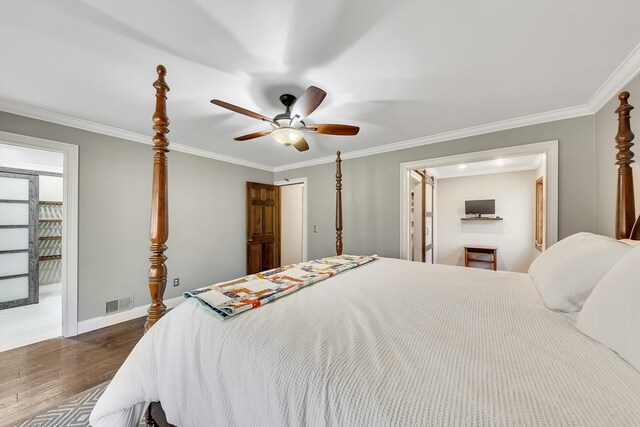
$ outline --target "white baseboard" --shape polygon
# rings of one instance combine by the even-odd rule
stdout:
[[[144,316],[147,314],[148,305],[135,307],[130,310],[109,315],[102,316],[78,322],[78,334],[81,334],[113,325]],[[185,300],[183,296],[179,296],[164,301],[167,308],[174,308]]]

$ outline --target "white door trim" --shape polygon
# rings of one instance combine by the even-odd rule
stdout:
[[[515,146],[442,157],[402,163],[400,165],[400,259],[408,259],[410,253],[409,248],[409,216],[410,212],[409,199],[409,189],[410,171],[416,169],[425,169],[462,163],[466,163],[498,159],[499,158],[538,154],[546,154],[546,177],[547,183],[546,187],[547,205],[546,209],[547,229],[546,243],[547,247],[557,242],[558,236],[558,140],[550,141]]]
[[[302,237],[302,261],[308,261],[307,248],[307,234],[308,230],[307,215],[307,194],[308,190],[307,181],[307,177],[301,177],[299,178],[286,178],[286,179],[274,182],[274,186],[281,186],[297,184],[303,184],[302,196],[303,198],[303,209],[302,216],[303,214],[302,223],[303,230]]]
[[[56,152],[63,154],[64,159],[63,168],[63,212],[62,265],[62,333],[64,337],[70,337],[78,334],[78,192],[78,146],[61,142],[27,136],[0,131],[0,143],[17,146]]]

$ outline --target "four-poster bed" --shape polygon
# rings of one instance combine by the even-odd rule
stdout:
[[[634,137],[630,123],[630,113],[633,108],[627,101],[630,95],[628,91],[623,91],[618,97],[620,104],[616,111],[618,118],[619,125],[616,137],[616,148],[618,151],[616,155],[616,165],[618,165],[617,178],[616,226],[615,227],[616,239],[623,239],[640,240],[640,217],[636,218],[633,175],[632,165],[634,154],[632,150]]]
[[[167,157],[169,142],[166,135],[169,131],[168,127],[170,122],[166,110],[167,93],[170,89],[165,80],[166,68],[160,64],[157,68],[158,79],[153,84],[156,90],[156,107],[153,116],[153,129],[156,133],[153,139],[153,148],[154,152],[151,203],[150,231],[151,251],[149,275],[149,288],[151,299],[151,303],[144,328],[145,332],[162,316],[166,309],[163,300],[167,279],[167,268],[165,262],[167,258],[164,254],[167,248],[166,243],[169,231],[168,212],[168,192]]]
[[[168,212],[168,160],[166,155],[169,151],[169,141],[166,135],[169,131],[170,121],[166,111],[167,93],[170,89],[165,80],[166,68],[162,65],[157,65],[158,78],[152,85],[156,90],[156,107],[152,117],[154,125],[153,129],[156,133],[152,140],[154,153],[151,204],[150,226],[151,256],[149,260],[151,264],[148,277],[151,302],[144,328],[145,332],[159,320],[167,309],[163,301],[167,278],[166,257],[164,253],[167,249],[166,243],[168,238],[169,229]],[[335,221],[336,233],[336,255],[342,255],[343,251],[342,224],[342,187],[341,154],[339,150],[336,154],[336,217]]]
[[[640,403],[633,397],[640,393],[640,374],[609,349],[577,331],[574,314],[555,312],[545,307],[529,275],[521,273],[495,272],[384,259],[327,280],[297,294],[223,322],[189,299],[164,318],[163,292],[166,284],[165,247],[168,234],[167,207],[167,162],[166,70],[159,65],[154,120],[154,166],[151,223],[151,264],[149,286],[152,300],[145,334],[103,395],[91,416],[95,426],[135,425],[145,407],[147,426],[231,425],[306,425],[573,424],[627,424],[640,418]],[[616,237],[640,240],[633,199],[632,160],[633,135],[630,129],[628,92],[621,93],[617,142],[618,187]],[[336,159],[336,254],[342,255],[342,177],[340,151]]]

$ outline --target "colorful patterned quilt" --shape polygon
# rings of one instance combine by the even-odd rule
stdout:
[[[373,261],[377,259],[377,255],[369,256],[360,256],[342,255],[313,260],[297,264],[288,265],[280,268],[269,270],[242,278],[197,289],[183,294],[185,298],[193,297],[210,309],[222,319],[228,318],[260,306],[296,291],[304,287],[323,280],[340,273]]]

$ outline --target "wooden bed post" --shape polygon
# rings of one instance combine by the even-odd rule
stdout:
[[[618,115],[618,132],[616,136],[616,147],[618,151],[616,155],[616,165],[618,165],[616,215],[616,220],[615,231],[617,239],[625,239],[631,237],[633,225],[636,219],[635,214],[634,185],[631,164],[633,161],[634,154],[632,150],[634,135],[631,130],[630,121],[630,111],[635,108],[626,102],[631,94],[625,91],[619,94],[620,105],[615,111]]]
[[[342,255],[343,251],[342,232],[342,184],[341,161],[340,152],[338,150],[336,160],[336,227],[336,252],[338,256]]]
[[[157,70],[158,78],[153,84],[156,90],[156,106],[153,118],[155,135],[153,141],[154,156],[150,224],[151,257],[149,259],[151,266],[149,270],[149,290],[151,298],[151,304],[148,310],[147,320],[144,327],[146,333],[165,312],[166,308],[163,302],[163,298],[167,279],[167,270],[165,262],[167,258],[164,253],[167,248],[166,243],[168,236],[168,190],[167,157],[169,142],[165,135],[169,132],[168,126],[170,122],[166,112],[166,93],[170,90],[165,81],[166,69],[163,65],[158,65]]]

